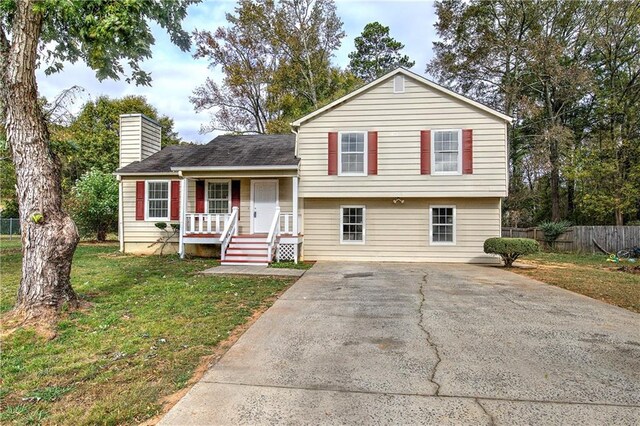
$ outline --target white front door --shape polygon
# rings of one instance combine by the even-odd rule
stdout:
[[[252,180],[253,190],[253,210],[252,214],[253,226],[253,233],[268,233],[276,211],[278,198],[278,180]]]

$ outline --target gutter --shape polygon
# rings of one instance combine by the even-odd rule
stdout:
[[[264,170],[297,170],[299,165],[281,165],[279,166],[212,166],[205,166],[183,167],[172,167],[171,170],[180,172],[185,171],[241,171]]]
[[[179,174],[175,172],[148,172],[150,171],[144,172],[126,172],[120,173],[116,171],[112,174],[118,177],[119,176],[145,176],[149,175],[158,176],[175,176]]]

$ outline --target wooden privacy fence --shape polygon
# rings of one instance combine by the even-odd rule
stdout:
[[[595,243],[607,251],[612,253],[622,249],[636,246],[640,246],[640,226],[573,226],[556,240],[554,248],[560,251],[595,253],[601,253]],[[504,227],[502,230],[502,237],[525,238],[531,238],[536,240],[542,244],[544,243],[544,234],[542,230],[535,228],[512,228]]]

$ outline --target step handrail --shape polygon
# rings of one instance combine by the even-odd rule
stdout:
[[[238,207],[234,206],[230,217],[219,239],[221,244],[221,248],[220,252],[221,260],[224,260],[226,256],[226,251],[232,237],[237,234],[238,230]]]
[[[266,242],[268,245],[268,261],[270,262],[273,258],[273,249],[275,245],[275,240],[278,233],[279,224],[280,220],[280,207],[276,207],[276,210],[273,218],[268,236]]]

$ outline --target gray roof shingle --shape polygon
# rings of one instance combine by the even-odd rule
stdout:
[[[134,162],[116,171],[116,173],[155,173],[172,172],[171,168],[224,167],[281,166],[296,166],[300,160],[295,155],[295,134],[277,134],[275,135],[221,135],[204,145],[180,145],[167,147],[140,162]]]

